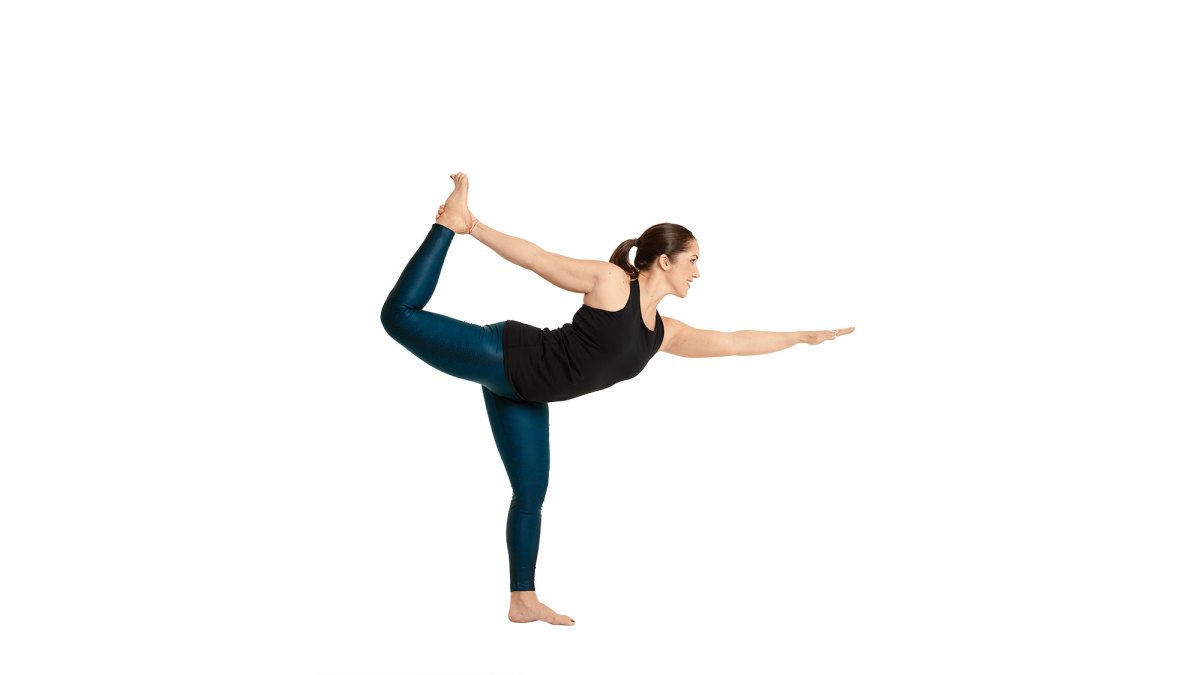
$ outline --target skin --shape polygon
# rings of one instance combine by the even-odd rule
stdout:
[[[639,270],[638,276],[643,324],[649,330],[653,330],[658,303],[669,294],[686,299],[692,281],[699,278],[698,260],[700,253],[698,242],[692,239],[682,251],[672,256],[661,254],[647,269]],[[759,354],[774,351],[802,343],[814,345],[854,331],[854,327],[833,330],[777,333],[758,331],[737,331],[735,346],[739,354]],[[467,207],[468,183],[466,173],[451,174],[456,187],[438,211],[434,221],[460,234],[469,234],[479,222]],[[584,294],[583,304],[605,310],[614,311],[621,309],[628,300],[631,282],[628,274],[618,266],[612,265],[613,270],[596,281],[591,291]],[[516,622],[544,621],[556,625],[574,625],[574,620],[553,610],[537,599],[536,591],[515,591],[510,594],[509,620]],[[664,316],[664,347],[669,344],[677,331],[683,330],[677,322]],[[732,350],[720,349],[723,355]],[[524,246],[536,248],[524,241]]]
[[[468,180],[464,172],[451,175],[456,187],[444,204],[439,208],[435,222],[444,226],[459,234],[467,234],[476,219],[467,207]],[[556,625],[574,625],[575,621],[568,616],[557,613],[539,600],[535,591],[512,591],[510,595],[510,606],[508,617],[510,621],[521,623],[541,621]]]
[[[853,332],[853,327],[834,330],[777,332],[746,330],[723,333],[719,331],[697,331],[667,316],[662,316],[665,336],[659,350],[684,356],[720,356],[765,354],[801,344],[814,345]],[[668,295],[686,298],[690,289],[690,281],[698,277],[699,244],[693,239],[684,249],[671,256],[662,254],[645,269],[639,271],[643,320],[648,329],[654,324],[654,316],[659,302]],[[455,182],[455,190],[437,213],[437,222],[460,234],[474,233],[477,239],[487,234],[485,243],[511,262],[529,269],[528,259],[540,248],[528,241],[496,232],[479,221],[466,206],[467,178],[465,174],[457,173],[450,176]],[[607,273],[598,274],[590,291],[584,293],[582,304],[613,312],[625,306],[628,297],[630,281],[624,270],[614,264],[598,261],[591,261],[608,269]],[[682,337],[687,344],[676,349],[676,336]]]
[[[692,280],[699,277],[698,261],[699,253],[699,243],[692,239],[682,252],[676,254],[673,258],[663,253],[648,270],[640,271],[638,277],[642,319],[647,329],[653,330],[656,323],[655,316],[659,302],[668,295],[686,298]],[[614,312],[625,306],[629,296],[630,279],[624,271],[614,265],[615,271],[599,281],[591,292],[584,295],[582,304]],[[664,331],[669,330],[668,325],[668,317],[664,317]],[[668,344],[665,334],[663,344]]]

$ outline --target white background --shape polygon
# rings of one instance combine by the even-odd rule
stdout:
[[[0,468],[0,671],[18,673],[1088,673],[1196,673],[1198,616],[1195,247],[1182,239],[1198,223],[1197,24],[1180,3],[991,3],[621,4],[509,3],[6,3],[0,13],[3,452]],[[510,488],[491,436],[479,386],[428,368],[383,332],[378,310],[451,188],[451,172],[468,172],[472,211],[495,228],[572,257],[606,259],[620,242],[661,221],[683,224],[699,236],[701,275],[686,300],[668,296],[658,311],[702,328],[784,331],[857,326],[853,336],[761,356],[692,360],[659,353],[637,379],[551,407],[552,464],[537,571],[538,596],[577,625],[510,624],[505,528]],[[466,236],[455,238],[430,310],[481,324],[513,319],[551,328],[566,323],[581,302]]]

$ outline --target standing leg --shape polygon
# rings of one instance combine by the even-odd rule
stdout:
[[[540,620],[555,624],[572,625],[574,621],[564,615],[558,614],[537,600],[534,584],[534,577],[540,537],[542,505],[547,491],[549,475],[549,407],[547,403],[521,401],[501,396],[483,386],[483,394],[494,438],[513,490],[509,510],[506,533],[510,567],[510,620],[521,622]]]

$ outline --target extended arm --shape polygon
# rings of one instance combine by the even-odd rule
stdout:
[[[543,249],[529,241],[509,235],[494,229],[480,221],[476,220],[471,232],[474,237],[507,260],[525,269],[529,269],[533,258]]]
[[[545,250],[529,241],[500,232],[477,220],[470,232],[473,236],[507,260],[525,269],[529,269],[556,286],[565,290],[582,293],[589,293],[602,275],[617,273],[622,275],[620,268],[605,261],[574,259]]]
[[[660,350],[679,356],[695,358],[740,355],[759,355],[779,351],[800,344],[816,344],[853,331],[853,327],[831,331],[804,331],[778,332],[747,330],[727,332],[697,329],[674,319],[663,317],[666,334]]]

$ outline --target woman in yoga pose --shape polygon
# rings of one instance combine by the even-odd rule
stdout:
[[[545,621],[557,625],[574,625],[574,619],[555,612],[538,600],[533,583],[540,534],[541,510],[549,479],[549,402],[565,400],[608,387],[636,376],[659,350],[687,358],[766,354],[802,343],[815,345],[851,332],[855,329],[785,332],[700,330],[657,313],[657,305],[667,294],[685,298],[693,279],[698,278],[699,245],[690,231],[676,224],[660,223],[618,246],[609,261],[574,259],[546,251],[528,241],[502,233],[477,220],[467,207],[468,176],[460,172],[451,176],[455,186],[426,237],[404,269],[382,308],[381,321],[389,335],[426,363],[447,374],[480,384],[493,435],[513,490],[506,531],[510,568],[510,620],[517,622]],[[557,329],[538,328],[512,320],[480,326],[422,309],[434,292],[450,243],[456,234],[471,235],[509,261],[566,290],[584,294],[583,304],[570,322]],[[637,248],[631,265],[628,253]]]

